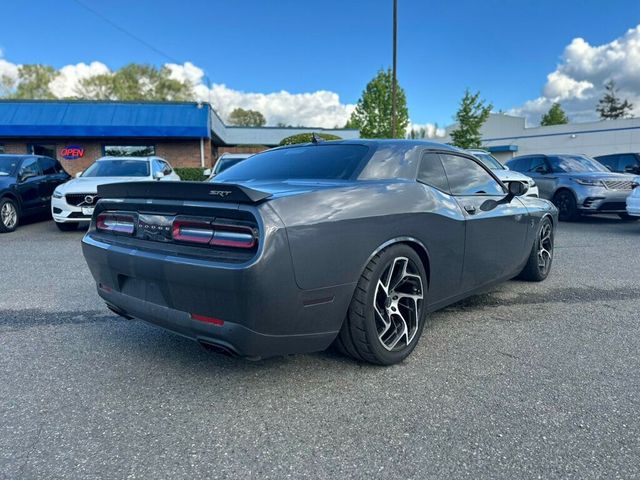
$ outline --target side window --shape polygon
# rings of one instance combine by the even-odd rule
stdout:
[[[449,184],[439,155],[435,153],[425,153],[422,157],[417,180],[423,183],[436,188],[441,191],[449,193]]]
[[[629,172],[635,173],[638,168],[638,162],[635,155],[631,154],[624,154],[618,156],[619,161],[617,171],[630,173]],[[615,165],[613,170],[616,170]]]
[[[47,157],[41,157],[37,159],[39,164],[43,175],[54,175],[58,173],[56,166],[56,161],[51,158]]]
[[[155,176],[157,172],[162,172],[162,166],[160,161],[154,159],[153,161],[152,159],[152,175]]]
[[[522,172],[527,171],[528,167],[530,164],[530,158],[516,158],[507,163],[507,165],[510,169],[518,172]]]
[[[450,190],[453,195],[504,195],[505,192],[502,186],[489,174],[487,170],[475,161],[469,158],[450,154],[440,154],[442,161],[450,187]]]
[[[526,171],[527,172],[536,172],[541,166],[545,169],[547,168],[546,163],[544,157],[538,156],[536,157],[531,157],[530,159],[530,163]],[[537,173],[541,173],[543,172],[539,172]]]
[[[40,170],[38,164],[37,158],[29,158],[24,160],[20,169],[19,175],[21,179],[25,179],[38,176],[40,175]]]
[[[618,156],[616,155],[609,155],[595,159],[610,169],[614,171],[616,171],[618,167]]]

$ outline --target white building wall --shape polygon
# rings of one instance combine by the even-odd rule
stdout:
[[[489,118],[481,130],[484,146],[490,149],[495,148],[506,150],[510,145],[513,151],[494,151],[493,153],[500,161],[506,161],[514,156],[535,153],[578,153],[594,156],[612,153],[635,152],[640,152],[640,118],[623,119],[539,127],[525,128],[525,118],[509,116],[502,114],[491,114]],[[447,135],[444,141],[449,143],[450,139],[449,133],[456,127],[452,125],[446,129]]]
[[[345,140],[359,138],[359,131],[356,129],[334,129],[303,127],[241,127],[225,125],[213,108],[211,106],[210,115],[211,129],[214,135],[225,144],[230,145],[262,145],[269,146],[278,145],[281,140],[289,136],[305,133],[324,133],[336,135]]]

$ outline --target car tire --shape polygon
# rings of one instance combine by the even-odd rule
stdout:
[[[621,218],[620,219],[626,222],[631,222],[640,220],[640,217],[638,216],[629,215],[628,213],[620,213],[617,215]]]
[[[564,189],[557,192],[554,196],[552,201],[559,211],[559,220],[569,222],[576,221],[581,217],[577,207],[577,202],[574,194],[568,190]]]
[[[391,365],[403,361],[413,350],[418,342],[424,328],[427,316],[426,309],[427,275],[422,261],[415,251],[407,245],[399,244],[387,248],[375,255],[366,267],[358,282],[345,320],[334,344],[339,351],[356,359],[379,365]]]
[[[13,199],[7,198],[2,198],[0,201],[0,233],[6,233],[13,232],[18,226],[20,219],[19,210],[17,204]]]
[[[553,260],[554,240],[554,231],[552,222],[547,216],[540,221],[529,257],[525,266],[517,278],[527,281],[540,282],[546,279],[550,272]]]
[[[73,231],[77,230],[79,223],[77,222],[73,222],[61,223],[55,222],[57,227],[60,231],[66,232]]]

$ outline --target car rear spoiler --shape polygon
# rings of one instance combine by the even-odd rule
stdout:
[[[183,200],[202,201],[217,201],[256,204],[272,196],[270,192],[265,192],[234,184],[203,182],[175,181],[150,181],[148,182],[137,182],[106,184],[98,186],[97,194],[99,198],[108,199],[122,198]]]

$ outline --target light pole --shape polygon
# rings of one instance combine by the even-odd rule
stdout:
[[[397,76],[396,72],[397,68],[397,0],[393,0],[393,56],[392,79],[392,138],[396,137],[397,120],[396,117],[396,80]]]

